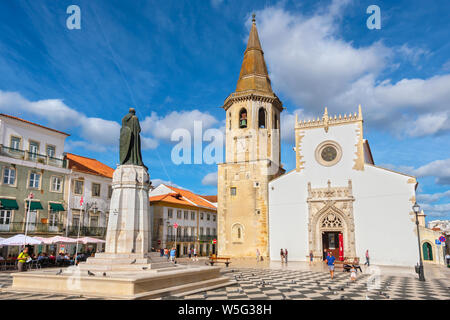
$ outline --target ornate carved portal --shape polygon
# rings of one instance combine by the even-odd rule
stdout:
[[[311,188],[311,182],[308,183],[308,197],[307,199],[309,211],[308,225],[309,243],[309,250],[312,250],[315,257],[323,257],[323,234],[331,232],[337,232],[342,233],[343,237],[344,251],[344,257],[352,259],[356,256],[355,243],[353,206],[354,198],[352,194],[352,183],[349,179],[347,187],[331,187],[331,183],[328,179],[328,186],[325,188]]]

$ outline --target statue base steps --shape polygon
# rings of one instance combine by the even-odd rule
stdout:
[[[130,270],[128,271],[139,270],[155,269],[168,268],[173,268],[178,266],[168,261],[166,257],[161,257],[160,253],[154,252],[146,254],[126,254],[104,253],[98,253],[93,257],[89,257],[86,262],[79,263],[80,270],[84,271],[88,270],[92,272],[97,271],[123,271]]]
[[[87,271],[82,270],[78,267],[71,267],[63,270],[63,274],[57,275],[58,269],[46,269],[12,274],[13,278],[13,286],[2,291],[44,293],[74,295],[79,295],[83,297],[114,299],[155,299],[170,295],[182,295],[186,293],[192,294],[198,292],[210,290],[234,284],[235,282],[220,274],[220,267],[177,265],[177,268],[167,268],[159,269],[118,271],[106,272],[106,276],[102,276],[102,272],[93,272],[94,275],[89,276]]]

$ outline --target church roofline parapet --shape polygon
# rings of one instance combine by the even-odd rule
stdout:
[[[238,92],[234,92],[229,95],[225,100],[223,107],[226,111],[233,103],[249,100],[264,102],[272,103],[276,107],[281,110],[285,109],[284,108],[281,101],[275,93],[270,95],[253,90]]]
[[[329,126],[338,125],[346,123],[349,123],[363,121],[362,113],[360,104],[358,108],[358,113],[350,114],[352,113],[341,115],[342,114],[331,116],[328,115],[328,112],[326,107],[323,115],[321,119],[318,117],[317,119],[301,120],[299,121],[297,113],[296,115],[295,124],[295,129],[300,129],[319,128],[323,127],[327,132]]]

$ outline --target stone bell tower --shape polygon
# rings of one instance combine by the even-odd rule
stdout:
[[[226,113],[226,162],[218,165],[218,254],[233,257],[255,257],[258,249],[262,257],[268,257],[268,184],[270,180],[284,172],[280,162],[280,114],[283,109],[281,100],[273,93],[256,26],[255,15],[253,15],[253,21],[237,85],[236,90],[226,98],[223,107]]]

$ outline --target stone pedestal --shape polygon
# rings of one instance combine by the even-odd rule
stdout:
[[[110,211],[107,231],[105,253],[133,254],[145,254],[149,252],[149,245],[151,241],[149,198],[148,192],[149,188],[149,175],[144,167],[133,165],[121,165],[114,171],[112,187],[113,191],[110,206]]]

